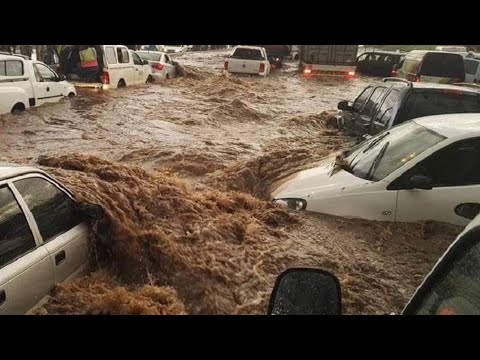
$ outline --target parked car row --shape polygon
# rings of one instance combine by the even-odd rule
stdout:
[[[364,52],[357,59],[356,66],[359,73],[366,75],[386,77],[393,76],[402,78],[416,82],[453,83],[463,82],[470,83],[476,83],[480,81],[480,57],[478,54],[468,53],[464,47],[437,47],[436,51],[426,50],[415,50],[408,53],[379,51]]]
[[[105,90],[143,84],[151,82],[160,82],[174,78],[177,74],[177,63],[171,59],[169,55],[162,52],[140,51],[136,52],[123,45],[95,45],[98,67],[98,74],[93,76],[94,80],[87,82],[81,78],[79,46],[70,46],[66,45],[63,49],[54,70],[49,65],[22,55],[0,52],[0,114],[21,112],[29,108],[38,106],[46,103],[57,102],[65,97],[71,97],[77,94],[75,87],[100,88]],[[52,62],[55,57],[51,57]]]

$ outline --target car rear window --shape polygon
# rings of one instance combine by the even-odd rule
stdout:
[[[424,116],[444,114],[461,113],[469,113],[480,112],[480,94],[467,93],[459,91],[460,92],[454,92],[447,90],[442,90],[440,91],[434,91],[414,93],[407,99],[405,106],[405,112],[399,122],[400,122]]]
[[[137,52],[141,59],[149,61],[153,61],[160,62],[161,60],[161,54],[149,53],[141,52]]]
[[[424,58],[421,68],[421,75],[428,76],[436,77],[453,78],[459,79],[463,82],[465,75],[465,67],[463,58],[457,54],[431,53],[427,53]]]
[[[261,51],[257,49],[239,48],[237,48],[231,57],[234,58],[240,59],[255,60],[264,60],[263,55]]]
[[[476,60],[471,60],[465,59],[465,69],[466,73],[474,75],[477,73],[478,67],[480,62]]]

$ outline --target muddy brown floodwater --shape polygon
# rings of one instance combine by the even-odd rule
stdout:
[[[0,118],[0,160],[42,166],[69,187],[80,201],[91,201],[102,204],[107,214],[105,221],[92,227],[91,274],[70,284],[56,286],[48,303],[36,312],[45,314],[264,314],[276,276],[290,266],[317,266],[336,272],[343,285],[345,312],[351,314],[379,314],[400,311],[433,264],[459,231],[456,227],[433,223],[411,224],[382,223],[305,213],[292,213],[268,202],[270,189],[275,183],[301,169],[311,167],[328,154],[350,146],[352,140],[329,125],[339,99],[353,99],[373,78],[361,78],[351,81],[302,78],[292,62],[266,79],[222,75],[224,52],[200,52],[181,55],[177,59],[185,67],[185,76],[168,82],[106,92],[80,91],[77,98],[31,110],[19,116],[7,115]]]

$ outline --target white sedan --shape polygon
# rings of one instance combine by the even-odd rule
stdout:
[[[472,198],[480,204],[480,114],[450,114],[419,118],[402,124],[361,143],[350,150],[336,157],[325,160],[318,167],[298,173],[295,177],[282,184],[272,193],[274,201],[293,209],[317,212],[347,217],[353,217],[384,221],[411,222],[434,220],[464,226],[469,221],[457,214],[460,205],[472,202]]]
[[[55,284],[69,281],[83,273],[88,266],[89,236],[88,219],[101,219],[103,212],[98,205],[90,204],[81,205],[77,203],[70,192],[47,174],[34,168],[0,164],[0,315],[24,314],[44,301]]]
[[[152,51],[136,51],[142,60],[146,60],[150,65],[152,69],[152,75],[155,82],[165,81],[168,79],[174,78],[176,75],[176,67],[173,61],[168,54],[162,52]]]

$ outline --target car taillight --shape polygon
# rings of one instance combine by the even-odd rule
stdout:
[[[304,74],[308,74],[307,75],[312,73],[312,69],[310,68],[305,68],[303,71]]]
[[[164,65],[159,63],[153,63],[152,66],[153,69],[160,71],[162,71],[164,67]]]
[[[350,77],[356,76],[355,75],[355,71],[350,71],[346,74]]]
[[[224,65],[224,69],[227,70],[228,70],[228,61],[225,61]]]
[[[108,71],[103,71],[101,78],[102,79],[102,83],[107,85],[110,84],[110,80],[109,73]]]
[[[259,67],[259,73],[263,73],[265,70],[265,64],[263,63],[261,63]]]

